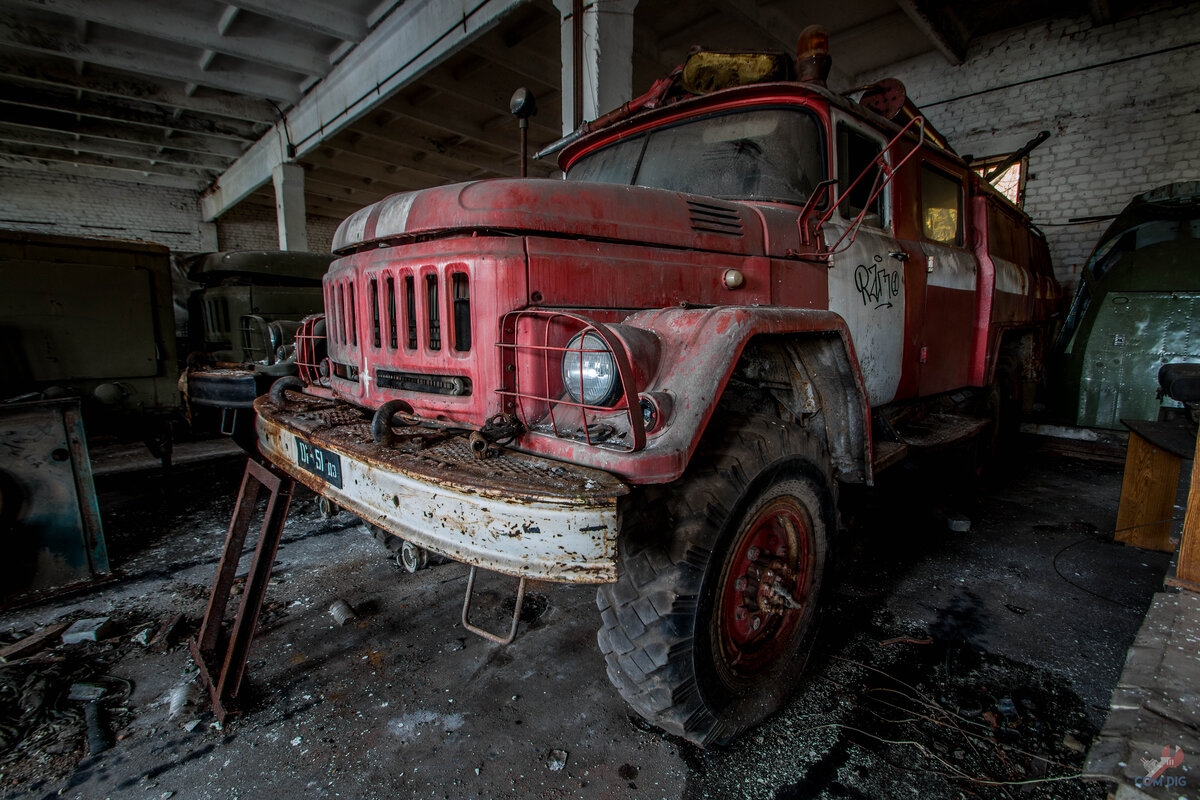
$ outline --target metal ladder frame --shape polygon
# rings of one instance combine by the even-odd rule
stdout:
[[[190,651],[200,671],[200,681],[208,690],[217,719],[223,723],[228,716],[240,713],[239,694],[242,688],[249,651],[264,600],[295,484],[291,477],[251,458],[247,462],[213,587],[199,633],[190,643]],[[226,631],[223,620],[258,498],[263,488],[270,492],[260,533],[235,619]]]

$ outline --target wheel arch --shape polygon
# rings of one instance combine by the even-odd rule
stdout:
[[[632,315],[624,324],[653,331],[663,344],[661,367],[652,384],[675,394],[676,420],[657,446],[678,448],[681,456],[670,473],[656,477],[652,482],[666,482],[681,476],[705,432],[723,414],[762,411],[753,405],[765,392],[778,405],[783,419],[799,424],[814,433],[827,449],[836,480],[871,484],[870,408],[856,354],[845,321],[833,311],[746,307],[721,307],[706,309],[669,309]],[[753,386],[757,391],[747,395],[746,386]]]

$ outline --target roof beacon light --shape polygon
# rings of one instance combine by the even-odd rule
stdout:
[[[830,72],[832,63],[829,51],[829,36],[826,29],[819,25],[809,25],[798,36],[797,77],[799,81],[825,85]]]

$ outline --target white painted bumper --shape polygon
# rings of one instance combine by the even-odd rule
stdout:
[[[481,463],[495,462],[489,481],[459,473],[443,459],[432,469],[428,457],[399,454],[336,428],[306,424],[305,414],[281,412],[265,397],[257,400],[259,449],[272,462],[315,491],[363,519],[420,546],[461,562],[506,574],[556,582],[599,583],[616,581],[616,540],[619,527],[617,503],[627,488],[610,474],[510,451]],[[340,456],[341,489],[303,468],[298,462],[296,437]],[[537,477],[541,472],[554,476],[568,473],[577,489],[568,493],[537,485]],[[505,480],[506,473],[518,480]]]

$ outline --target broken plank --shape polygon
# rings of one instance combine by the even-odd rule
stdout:
[[[0,663],[30,655],[42,649],[48,642],[61,633],[69,626],[69,621],[49,626],[19,640],[0,649]]]

